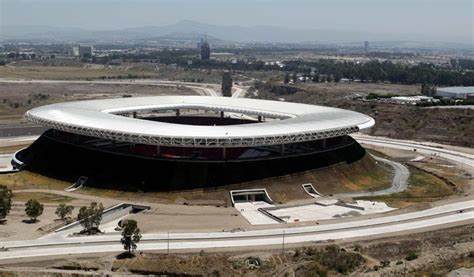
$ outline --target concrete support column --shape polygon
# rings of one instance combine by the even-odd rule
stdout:
[[[180,115],[180,111],[178,108],[176,111],[176,117],[179,117]]]
[[[227,159],[226,150],[225,146],[223,149],[222,147],[222,157],[225,161]]]
[[[137,118],[137,112],[133,112],[132,116],[133,118]]]
[[[262,116],[260,115],[258,115],[258,121],[261,122],[262,122]]]
[[[221,111],[220,113],[220,117],[223,118],[224,118],[224,111]]]
[[[321,141],[321,145],[324,150],[326,147],[326,139],[322,139]]]
[[[160,145],[157,145],[156,149],[157,151],[157,155],[160,156],[161,154],[161,149]]]

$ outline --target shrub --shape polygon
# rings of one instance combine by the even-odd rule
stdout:
[[[305,252],[315,261],[322,266],[330,270],[334,270],[340,273],[345,274],[351,272],[359,266],[364,262],[364,258],[360,254],[351,252],[343,251],[336,245],[330,245],[323,250],[319,250],[310,248]]]
[[[13,194],[11,190],[4,186],[0,185],[0,218],[3,218],[7,216],[10,211],[11,207],[12,200]]]
[[[313,262],[309,264],[308,268],[305,269],[305,273],[304,276],[309,277],[324,277],[328,275],[328,270],[316,262]]]
[[[63,203],[60,203],[55,212],[56,215],[64,221],[67,216],[71,215],[74,208],[73,206],[67,205]]]
[[[418,258],[418,255],[413,251],[408,251],[405,258],[408,261],[414,260]]]

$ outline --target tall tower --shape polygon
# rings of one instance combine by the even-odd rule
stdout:
[[[207,41],[207,35],[206,33],[204,41],[201,44],[201,60],[209,60],[210,58],[211,51],[209,43]]]

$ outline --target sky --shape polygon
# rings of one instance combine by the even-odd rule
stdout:
[[[120,29],[130,27],[155,26],[173,24],[181,20],[193,20],[209,24],[251,26],[258,25],[281,26],[296,29],[313,29],[359,31],[374,33],[412,34],[425,34],[441,38],[456,36],[467,38],[473,38],[474,13],[473,0],[127,0],[0,0],[1,22],[2,26],[21,25],[34,25],[62,27],[77,27],[94,30]]]

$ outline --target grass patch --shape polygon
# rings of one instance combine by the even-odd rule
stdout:
[[[343,185],[353,191],[373,191],[386,188],[390,185],[392,180],[391,167],[384,163],[375,161],[373,158],[367,155],[359,162],[347,165],[346,168],[340,168],[341,172],[351,172],[351,174],[344,174],[344,178],[342,180]]]
[[[50,193],[34,192],[17,192],[19,193],[14,193],[14,195],[13,200],[16,201],[21,202],[25,202],[29,200],[30,199],[35,199],[39,201],[41,203],[66,203],[76,199],[71,197],[60,195]]]
[[[379,150],[370,149],[366,148],[366,151],[373,155],[374,155],[381,158],[390,159],[391,157],[382,152],[378,151]]]
[[[425,203],[435,201],[453,194],[454,192],[453,188],[439,178],[433,175],[410,166],[409,169],[410,173],[408,189],[405,191],[385,196],[363,197],[356,199],[361,199],[375,201],[382,201],[393,207],[403,208],[418,203]]]
[[[70,183],[46,177],[29,171],[24,170],[19,172],[10,174],[6,174],[0,175],[0,184],[4,185],[13,190],[24,189],[42,189],[63,190],[71,185]]]

